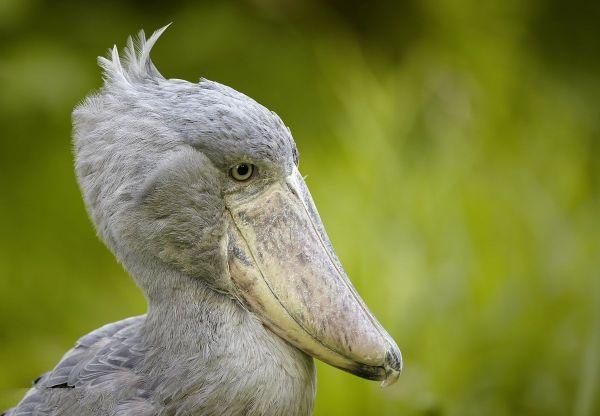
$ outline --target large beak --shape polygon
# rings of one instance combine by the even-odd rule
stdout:
[[[333,366],[371,380],[383,380],[382,385],[388,385],[396,381],[400,373],[402,364],[400,351],[395,343],[370,312],[347,277],[331,246],[309,192],[298,171],[295,167],[293,173],[283,181],[272,184],[265,190],[243,199],[234,194],[226,196],[226,205],[233,222],[229,235],[228,259],[230,274],[240,300],[274,332],[297,348]]]

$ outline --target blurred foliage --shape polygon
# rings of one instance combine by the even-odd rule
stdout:
[[[386,389],[321,364],[315,415],[600,415],[600,112],[600,8],[596,2],[436,0],[390,2],[265,0],[238,2],[79,1],[0,0],[0,409],[15,404],[33,379],[53,366],[79,336],[105,323],[144,312],[144,297],[96,237],[85,212],[72,171],[70,112],[73,106],[102,81],[94,59],[114,43],[123,45],[128,34],[174,22],[152,53],[155,62],[165,76],[196,80],[201,76],[228,84],[276,111],[292,129],[301,153],[301,166],[340,258],[364,298],[404,351],[406,368],[398,384]]]

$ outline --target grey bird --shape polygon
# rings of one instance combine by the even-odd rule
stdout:
[[[129,38],[122,60],[115,45],[108,58],[99,57],[105,85],[98,91],[73,110],[75,169],[85,204],[99,236],[144,292],[148,305],[147,314],[109,324],[81,338],[53,369],[40,377],[17,406],[5,413],[10,416],[86,415],[312,415],[316,381],[313,357],[358,376],[391,385],[401,372],[401,355],[397,346],[359,297],[334,253],[305,182],[298,170],[298,152],[290,131],[275,113],[227,86],[204,79],[197,83],[162,77],[148,56],[165,26],[146,40],[142,30],[136,40]]]

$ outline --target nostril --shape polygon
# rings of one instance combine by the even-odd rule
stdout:
[[[288,188],[291,192],[293,194],[299,199],[300,199],[300,196],[296,189],[296,188],[293,184],[288,181],[286,181],[286,184]]]

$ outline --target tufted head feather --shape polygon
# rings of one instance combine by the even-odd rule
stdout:
[[[146,39],[144,30],[140,30],[136,39],[130,36],[127,41],[127,45],[124,50],[125,59],[122,64],[116,44],[109,51],[109,57],[99,57],[98,62],[104,71],[103,76],[106,83],[116,83],[121,82],[130,83],[134,83],[142,81],[146,79],[165,79],[156,68],[150,58],[151,49],[162,34],[170,25],[170,23],[154,32],[150,38]]]

